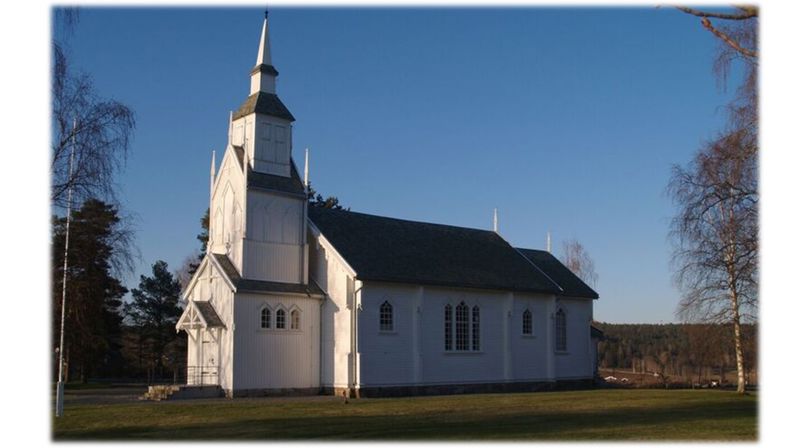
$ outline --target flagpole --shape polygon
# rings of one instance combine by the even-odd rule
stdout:
[[[68,262],[69,239],[71,218],[72,196],[72,179],[74,156],[76,123],[73,119],[73,128],[72,143],[70,146],[70,158],[68,182],[69,182],[65,237],[64,262],[63,268],[62,289],[61,316],[60,341],[59,348],[59,364],[57,388],[56,401],[56,418],[63,415],[64,386],[63,377],[63,368],[64,364],[63,360],[64,346],[66,298],[66,289]]]

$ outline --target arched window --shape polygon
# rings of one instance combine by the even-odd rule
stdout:
[[[476,351],[480,350],[480,310],[478,306],[474,306],[472,309],[472,333],[471,338],[472,346],[472,350]]]
[[[291,311],[290,316],[291,326],[290,328],[294,330],[298,330],[300,327],[300,314],[299,310],[295,309]]]
[[[522,314],[522,335],[533,335],[533,329],[532,314],[530,310],[526,309]]]
[[[449,303],[444,308],[444,331],[445,351],[451,351],[453,347],[452,344],[452,307]]]
[[[278,309],[276,313],[276,328],[279,329],[285,329],[286,327],[286,312],[282,309]]]
[[[387,301],[380,305],[379,313],[379,317],[380,331],[385,332],[389,332],[393,331],[393,308],[391,304]]]
[[[267,307],[266,306],[261,309],[261,328],[263,329],[267,329],[271,328],[271,310]]]
[[[469,307],[462,301],[456,308],[455,326],[456,340],[456,350],[461,351],[465,351],[469,349]]]
[[[556,351],[567,351],[567,337],[566,316],[563,310],[559,308],[555,315],[556,346]]]

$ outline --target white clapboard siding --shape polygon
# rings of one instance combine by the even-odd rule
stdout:
[[[234,339],[235,352],[234,363],[234,386],[236,390],[255,389],[304,388],[319,387],[319,320],[320,301],[315,298],[295,296],[279,296],[251,294],[237,294],[235,302],[236,329]],[[261,329],[261,308],[267,304],[272,310],[273,328],[267,330]],[[276,311],[280,306],[286,311],[286,329],[276,329],[274,324]],[[300,330],[290,330],[290,312],[293,308],[300,311]]]

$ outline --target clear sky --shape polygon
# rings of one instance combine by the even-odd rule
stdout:
[[[670,8],[371,9],[271,8],[270,20],[273,63],[279,71],[278,94],[296,118],[293,155],[301,167],[303,147],[311,147],[311,182],[323,195],[335,195],[354,211],[476,228],[491,228],[492,208],[499,208],[500,234],[515,246],[544,249],[547,231],[551,230],[556,256],[565,238],[579,239],[594,259],[599,276],[595,319],[608,322],[672,322],[680,294],[671,282],[667,233],[673,207],[664,192],[673,163],[686,163],[703,140],[711,138],[724,121],[723,105],[729,100],[735,83],[724,92],[711,71],[715,39],[693,18]],[[264,8],[209,9],[84,9],[69,45],[73,64],[92,75],[99,93],[127,104],[136,111],[137,125],[131,155],[120,182],[124,207],[137,215],[137,242],[144,259],[127,285],[132,288],[158,258],[175,268],[198,247],[199,220],[208,205],[210,152],[216,149],[219,161],[225,148],[229,111],[236,109],[249,94],[249,72],[255,62]]]

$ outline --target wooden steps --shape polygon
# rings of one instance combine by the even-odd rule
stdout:
[[[150,400],[154,401],[186,399],[209,398],[216,398],[225,396],[220,386],[216,385],[206,385],[202,386],[186,385],[153,385],[148,387],[148,391],[139,398],[141,400]]]

